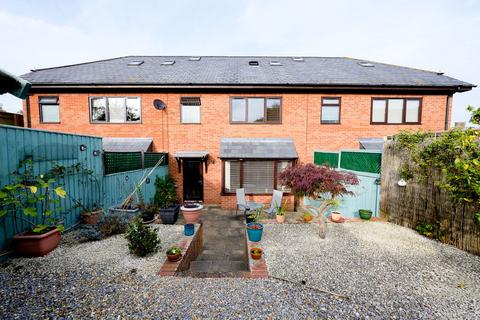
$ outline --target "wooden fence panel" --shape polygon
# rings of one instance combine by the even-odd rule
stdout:
[[[395,148],[392,141],[388,141],[385,145],[382,159],[381,192],[380,206],[381,214],[391,222],[410,228],[414,228],[421,222],[433,224],[439,223],[443,236],[441,241],[476,255],[480,255],[480,227],[473,221],[473,216],[476,211],[472,206],[461,204],[455,204],[450,201],[448,193],[436,186],[434,181],[439,180],[439,173],[432,171],[426,183],[419,183],[413,180],[409,180],[406,187],[400,187],[397,183],[400,179],[400,171],[402,164],[409,160],[408,155],[402,150]]]

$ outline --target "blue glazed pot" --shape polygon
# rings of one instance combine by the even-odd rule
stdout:
[[[247,233],[249,241],[253,242],[257,242],[261,241],[263,230],[263,225],[259,223],[253,222],[247,224]]]
[[[194,224],[185,224],[184,227],[184,232],[185,236],[192,236],[194,233]]]

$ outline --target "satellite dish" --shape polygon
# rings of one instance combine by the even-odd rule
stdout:
[[[153,102],[154,107],[158,110],[163,110],[167,107],[166,105],[163,101],[159,99],[155,99]]]

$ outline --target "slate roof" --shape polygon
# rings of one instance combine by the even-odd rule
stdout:
[[[289,138],[222,138],[220,144],[220,158],[241,158],[248,159],[246,158],[273,159],[294,159],[298,158],[293,139]]]
[[[175,152],[174,157],[177,158],[204,158],[209,154],[208,151],[199,151],[193,150],[191,151],[179,151]]]
[[[344,57],[304,57],[302,61],[295,61],[292,57],[202,56],[197,62],[186,56],[128,56],[111,59],[37,70],[21,76],[35,85],[170,85],[178,86],[194,85],[270,85],[293,86],[359,86],[448,87],[460,91],[470,90],[473,85],[435,72]],[[249,65],[249,61],[258,61],[258,66]],[[139,65],[128,65],[135,61],[144,61]],[[369,63],[374,66],[361,66],[362,62]],[[161,64],[167,61],[175,61],[170,65]],[[271,65],[272,61],[281,65]]]
[[[122,138],[104,137],[102,140],[103,146],[103,150],[109,152],[147,152],[152,144],[153,140],[152,138]]]

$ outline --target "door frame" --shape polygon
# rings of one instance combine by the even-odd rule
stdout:
[[[203,162],[201,158],[189,158],[187,159],[183,159],[182,164],[182,169],[183,189],[183,201],[194,201],[203,202],[204,200],[204,187],[203,166]],[[186,172],[185,167],[187,162],[197,162],[199,163],[199,167],[201,182],[201,189],[200,191],[201,195],[200,200],[186,200],[186,191],[185,184],[186,186],[185,180],[186,182],[185,175]]]

